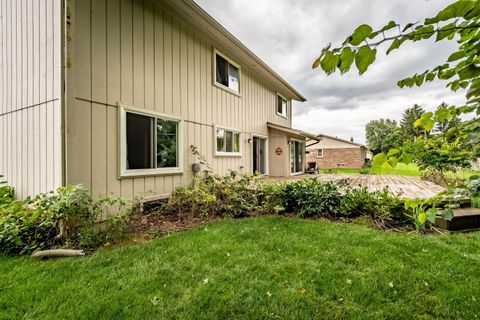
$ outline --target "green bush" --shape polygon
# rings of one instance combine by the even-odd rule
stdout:
[[[346,188],[343,196],[341,200],[341,208],[340,210],[342,215],[351,217],[364,216],[368,216],[374,219],[396,221],[400,221],[404,219],[403,210],[403,202],[397,195],[393,195],[386,189],[379,191],[371,192],[365,187],[360,188]]]
[[[38,195],[34,198],[21,201],[13,201],[0,207],[0,252],[11,254],[23,254],[51,247],[70,247],[93,248],[117,235],[132,208],[120,198],[107,198],[95,200],[91,197],[87,189],[78,185],[73,185],[60,188],[55,191]],[[108,206],[116,205],[120,212],[118,216],[107,222],[103,228],[99,228],[97,224],[100,216]]]
[[[6,181],[1,180],[4,176],[0,175],[0,207],[10,205],[14,200],[14,191],[12,187],[6,185]]]
[[[258,211],[263,214],[267,214],[280,213],[285,211],[285,199],[284,195],[285,193],[286,183],[270,183],[260,183],[257,188],[256,191],[258,199]]]
[[[287,212],[296,212],[299,217],[308,217],[321,216],[332,217],[336,216],[340,213],[341,191],[342,183],[328,182],[321,182],[315,178],[307,178],[288,183],[287,184],[284,190],[285,207]]]
[[[229,175],[224,176],[212,175],[202,179],[195,177],[191,186],[177,188],[173,193],[167,205],[160,209],[165,213],[174,214],[185,217],[198,217],[203,218],[209,216],[236,217],[243,216],[258,209],[258,200],[255,188],[258,180],[256,176],[245,174],[241,174],[231,171]]]

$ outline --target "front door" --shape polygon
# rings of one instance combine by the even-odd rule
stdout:
[[[267,146],[267,140],[264,138],[257,137],[253,137],[253,173],[258,173],[263,175],[267,174],[267,154],[266,150]]]
[[[290,140],[290,160],[291,174],[298,174],[303,173],[304,169],[304,142],[297,140],[292,140],[294,139]]]

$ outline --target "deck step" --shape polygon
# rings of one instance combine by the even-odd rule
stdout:
[[[453,210],[454,217],[450,222],[440,217],[437,217],[435,225],[440,228],[451,231],[464,231],[469,230],[480,229],[480,209],[474,208],[461,208]]]

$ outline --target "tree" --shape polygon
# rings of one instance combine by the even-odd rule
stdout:
[[[420,127],[415,127],[415,121],[421,118],[422,115],[425,114],[425,110],[416,103],[414,106],[405,110],[403,114],[403,117],[400,124],[404,140],[407,141],[414,141],[417,137],[425,135],[425,130]]]
[[[385,152],[392,148],[396,148],[400,147],[401,143],[401,134],[400,129],[396,121],[393,121],[389,119],[382,119],[378,120],[373,120],[369,122],[366,126],[366,135],[367,145],[370,150],[375,154]]]
[[[424,146],[431,145],[443,152],[454,148],[458,150],[471,151],[461,155],[457,154],[451,157],[453,167],[466,165],[468,159],[474,156],[473,151],[478,152],[478,146],[473,145],[480,135],[480,0],[458,0],[437,13],[434,17],[427,18],[422,22],[408,23],[403,28],[395,22],[391,21],[383,27],[375,31],[368,24],[360,25],[338,48],[331,48],[331,43],[322,49],[320,56],[313,62],[313,68],[321,68],[326,74],[331,74],[338,70],[342,73],[348,72],[353,64],[362,75],[376,59],[377,49],[384,43],[390,43],[386,55],[398,49],[407,41],[423,41],[436,35],[436,41],[457,39],[458,49],[450,55],[447,62],[432,69],[414,75],[398,82],[399,87],[407,87],[420,86],[429,81],[438,80],[447,81],[447,87],[454,91],[461,90],[466,90],[467,103],[462,106],[443,108],[434,112],[425,113],[413,123],[415,127],[421,127],[429,134],[437,124],[463,114],[471,115],[470,120],[462,122],[457,126],[440,135],[422,139]],[[416,154],[412,145],[407,145],[399,149],[392,149],[386,154],[378,154],[373,163],[395,165],[400,161],[407,163],[415,159]],[[393,36],[386,36],[385,31],[396,32]]]
[[[448,130],[458,127],[461,123],[461,119],[456,115],[449,119],[445,119],[442,121],[437,121],[437,123],[434,129],[437,133],[445,134]],[[447,104],[443,102],[443,103],[438,106],[435,113],[438,114],[442,112],[448,112],[448,104]]]

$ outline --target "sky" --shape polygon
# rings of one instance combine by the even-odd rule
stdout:
[[[406,44],[386,57],[387,45],[382,46],[377,53],[377,60],[364,75],[360,76],[354,65],[349,73],[342,76],[338,73],[328,76],[318,70],[312,70],[311,66],[323,47],[331,42],[333,46],[339,46],[359,25],[367,23],[377,30],[392,20],[403,25],[410,22],[423,21],[425,17],[432,17],[453,0],[260,0],[194,0],[204,9],[307,98],[307,103],[294,102],[292,123],[294,128],[317,134],[321,133],[347,139],[353,137],[356,142],[365,143],[365,126],[370,120],[382,118],[400,120],[405,109],[416,103],[428,110],[434,110],[442,101],[451,104],[460,104],[466,100],[463,92],[454,93],[445,87],[446,82],[436,80],[421,87],[400,89],[396,85],[398,80],[444,63],[455,48],[455,42],[443,41],[436,43],[432,40]]]

